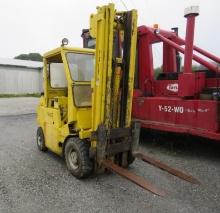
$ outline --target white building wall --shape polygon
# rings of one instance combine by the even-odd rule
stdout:
[[[38,69],[33,68],[19,67],[8,66],[0,65],[0,94],[22,94],[39,93],[43,91],[42,86],[42,71]]]

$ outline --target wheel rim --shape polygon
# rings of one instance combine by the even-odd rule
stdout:
[[[77,168],[79,167],[78,160],[78,156],[77,152],[73,149],[71,150],[70,151],[68,155],[68,159],[71,166],[73,170],[79,169]]]
[[[37,142],[38,146],[40,146],[41,148],[42,144],[42,141],[40,136],[37,137]]]

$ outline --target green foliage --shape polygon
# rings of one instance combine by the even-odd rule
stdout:
[[[201,65],[198,65],[192,64],[192,70],[193,72],[197,71],[201,69]],[[181,66],[181,71],[180,69],[181,73],[184,69],[184,66]]]
[[[34,93],[30,94],[0,94],[0,98],[6,98],[21,97],[40,97],[41,95],[37,93]]]
[[[154,77],[156,80],[158,76],[161,72],[162,74],[162,66],[160,67],[158,67],[154,69]],[[201,67],[202,66],[193,64],[192,67],[192,71],[194,72],[201,69]],[[184,68],[185,67],[181,66],[180,72],[182,72]]]
[[[43,56],[42,58],[41,54],[37,53],[31,53],[27,54],[21,54],[13,58],[23,60],[40,61],[43,61]]]
[[[157,78],[160,73],[162,73],[162,66],[160,67],[158,67],[154,69],[154,79],[158,79]]]

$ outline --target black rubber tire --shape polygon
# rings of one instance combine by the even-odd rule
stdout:
[[[131,165],[135,160],[135,158],[132,154],[130,150],[128,153],[127,159],[128,165]]]
[[[135,158],[132,154],[131,151],[128,151],[127,156],[127,165],[125,166],[122,165],[122,154],[121,152],[119,156],[118,154],[118,159],[116,160],[116,164],[117,162],[120,166],[127,167],[132,164],[135,160]]]
[[[91,174],[93,168],[91,159],[89,157],[89,146],[87,142],[82,140],[78,138],[69,138],[67,142],[66,143],[64,152],[65,154],[65,159],[68,170],[72,173],[72,175],[79,179],[82,178],[86,177],[90,174]]]
[[[46,152],[47,151],[47,147],[45,145],[45,139],[43,131],[44,130],[40,127],[38,127],[37,132],[37,136],[36,140],[37,142],[37,146],[40,151]]]

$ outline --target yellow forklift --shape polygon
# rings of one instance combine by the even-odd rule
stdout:
[[[135,157],[141,158],[143,161],[146,156],[137,152],[139,140],[140,124],[131,120],[131,113],[134,77],[136,52],[137,30],[137,10],[117,12],[112,4],[97,8],[97,13],[90,16],[90,34],[96,41],[95,50],[84,48],[71,48],[66,46],[68,42],[65,38],[60,47],[49,52],[44,55],[44,93],[40,99],[40,103],[37,110],[37,119],[39,126],[37,133],[37,146],[42,152],[48,149],[57,154],[64,157],[68,169],[75,177],[80,178],[86,177],[93,172],[102,172],[107,168],[123,176],[144,188],[158,195],[164,195],[165,193],[147,181],[125,168],[134,161]]]

